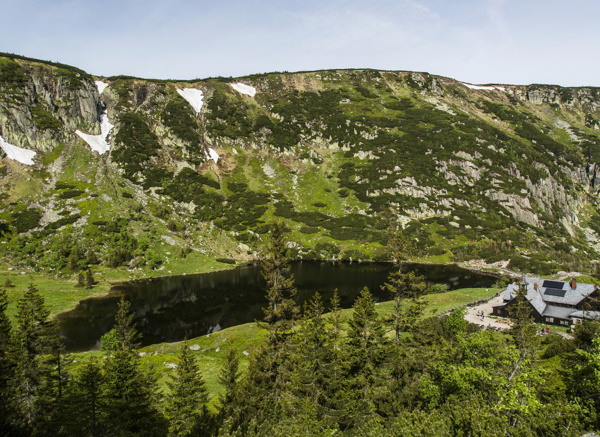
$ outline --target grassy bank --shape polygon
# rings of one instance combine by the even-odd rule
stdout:
[[[241,369],[245,368],[248,363],[247,355],[254,347],[258,346],[265,337],[266,331],[258,327],[256,323],[249,323],[224,329],[219,332],[189,340],[189,345],[198,345],[200,349],[193,352],[205,381],[209,396],[215,402],[216,396],[222,392],[222,388],[218,382],[218,375],[225,362],[227,347],[233,347],[241,353]],[[425,316],[430,316],[434,314],[442,314],[453,308],[471,303],[481,299],[486,299],[498,291],[494,288],[467,288],[426,296]],[[140,349],[142,366],[152,366],[155,370],[161,389],[167,390],[166,383],[172,370],[166,364],[177,362],[177,354],[181,346],[181,342],[155,344]],[[76,358],[75,366],[80,365],[92,357],[103,357],[103,353],[98,351],[73,354]],[[384,316],[392,313],[395,304],[391,301],[378,303],[376,308]],[[351,317],[352,309],[341,310],[340,316],[342,331],[347,327],[347,320]]]
[[[163,276],[202,273],[233,268],[235,265],[218,262],[199,253],[194,252],[183,259],[168,265],[166,269],[156,270],[131,270],[124,268],[111,268],[104,266],[95,266],[92,270],[96,284],[91,288],[77,287],[77,273],[67,276],[63,274],[59,277],[17,268],[10,271],[8,265],[0,266],[0,286],[4,285],[7,279],[13,286],[6,287],[9,305],[7,311],[8,315],[14,320],[17,310],[17,301],[31,284],[35,285],[43,295],[51,316],[73,309],[79,301],[90,297],[104,295],[116,284],[135,279]]]

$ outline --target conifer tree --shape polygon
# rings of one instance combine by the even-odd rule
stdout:
[[[208,397],[204,382],[195,359],[189,349],[187,341],[182,343],[179,355],[179,363],[175,370],[168,385],[170,392],[167,398],[166,416],[169,421],[169,436],[185,436],[196,435],[201,428],[207,429],[208,414],[206,407]]]
[[[404,263],[408,255],[413,250],[410,244],[399,229],[393,229],[389,244],[392,253],[393,267],[388,277],[387,282],[381,287],[392,295],[395,302],[395,307],[392,319],[395,332],[395,340],[398,344],[400,340],[400,333],[414,325],[422,310],[424,304],[419,299],[425,292],[427,288],[423,276],[418,276],[413,272],[405,272]],[[406,305],[409,298],[410,304]]]
[[[78,274],[76,287],[84,287],[85,285],[85,278],[83,272],[79,272]]]
[[[95,282],[91,269],[88,268],[86,271],[85,276],[85,287],[89,289],[90,288],[92,288]]]
[[[307,306],[295,340],[296,345],[291,360],[293,368],[290,385],[293,398],[292,409],[298,416],[298,421],[311,426],[313,431],[328,429],[337,424],[337,418],[341,405],[341,384],[338,357],[333,340],[326,328],[323,316],[323,306],[320,294],[316,293]]]
[[[283,397],[289,378],[289,367],[284,365],[288,360],[292,344],[293,328],[298,316],[298,308],[293,299],[296,293],[293,276],[290,271],[290,265],[287,255],[287,244],[283,224],[275,222],[270,225],[270,232],[261,259],[262,275],[267,283],[267,305],[264,309],[266,322],[259,325],[269,330],[265,341],[250,355],[247,375],[243,383],[244,398],[240,399],[239,418],[237,422],[241,423],[250,417],[259,424],[267,417],[271,418],[282,406]]]
[[[339,349],[338,345],[338,341],[340,333],[339,318],[339,313],[341,306],[339,294],[337,287],[333,293],[331,300],[331,313],[333,321],[333,330],[334,350],[337,352]]]
[[[11,417],[13,412],[10,408],[12,405],[11,383],[14,379],[15,366],[11,356],[12,344],[12,329],[9,317],[6,313],[8,302],[6,290],[0,288],[0,429],[6,430],[5,432],[9,435],[16,432],[11,425]]]
[[[78,412],[80,425],[85,435],[95,437],[101,435],[102,425],[102,419],[101,414],[103,407],[101,403],[101,392],[103,384],[103,374],[102,369],[96,359],[91,359],[83,368],[77,376],[75,397],[77,401],[78,408],[75,410]]]
[[[381,374],[383,370],[382,365],[385,361],[388,348],[388,343],[385,337],[385,330],[383,322],[376,310],[374,301],[369,290],[365,287],[355,301],[347,333],[347,340],[346,351],[348,363],[348,381],[353,391],[353,411],[351,415],[353,420],[367,417],[374,412],[374,395],[378,386],[382,385]]]
[[[533,322],[531,313],[532,311],[531,306],[527,298],[527,286],[524,276],[522,282],[517,290],[515,298],[515,302],[510,310],[511,316],[513,319],[513,325],[510,331],[516,345],[523,357],[528,356],[531,351],[535,341],[535,326]]]
[[[44,299],[35,286],[31,283],[27,290],[17,303],[18,312],[14,360],[15,364],[15,377],[12,388],[17,415],[16,418],[20,427],[26,432],[33,432],[40,421],[40,401],[44,395],[43,390],[47,388],[48,364],[42,355],[50,352],[50,339],[52,323],[48,321],[49,312],[45,306]]]
[[[114,329],[116,340],[115,349],[131,352],[138,348],[141,336],[135,327],[133,320],[134,314],[130,310],[130,303],[121,297],[115,317],[115,322]]]
[[[267,296],[268,306],[264,309],[265,315],[265,320],[271,333],[277,338],[289,331],[298,315],[298,309],[293,299],[296,293],[293,276],[290,271],[290,264],[287,255],[287,242],[283,224],[279,222],[272,222],[269,234],[261,259],[262,269],[261,273],[267,283]]]
[[[136,352],[139,335],[132,321],[134,315],[129,312],[129,303],[122,298],[115,318],[115,332],[117,339],[116,346],[112,356],[108,357],[104,363],[103,369],[105,374],[103,386],[102,399],[105,426],[108,433],[118,435],[133,435],[137,434],[152,435],[164,435],[164,422],[156,406],[156,382],[153,376],[148,372],[143,372],[138,365],[138,356]]]
[[[235,403],[238,401],[239,381],[241,374],[239,367],[240,360],[239,353],[230,342],[227,346],[226,361],[219,375],[219,383],[224,387],[225,391],[220,397],[221,411],[222,418],[231,416],[232,412],[231,410],[235,407]]]

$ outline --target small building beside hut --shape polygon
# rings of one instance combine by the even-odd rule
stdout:
[[[599,296],[600,292],[597,285],[585,283],[578,283],[575,279],[565,282],[524,276],[520,284],[513,283],[508,286],[503,295],[503,304],[493,307],[492,314],[501,317],[511,317],[511,306],[516,303],[515,299],[519,287],[526,291],[526,297],[531,307],[532,316],[535,322],[565,326],[580,323],[584,320],[600,320],[600,307]]]

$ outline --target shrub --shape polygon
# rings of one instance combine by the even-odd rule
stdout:
[[[39,105],[33,105],[31,108],[32,120],[37,126],[41,130],[53,130],[61,128],[63,124],[60,120],[55,117],[49,112],[44,109]]]
[[[195,143],[199,141],[199,136],[195,129],[198,124],[190,106],[183,98],[178,95],[170,100],[161,115],[161,118],[164,124],[180,139],[189,143]]]
[[[63,191],[59,194],[59,198],[62,199],[68,199],[72,198],[77,197],[85,193],[85,191],[84,190],[74,189],[70,189]]]
[[[132,112],[128,112],[121,115],[119,122],[121,126],[115,137],[115,148],[111,153],[111,158],[122,165],[126,175],[130,180],[134,180],[134,175],[138,172],[142,172],[146,169],[152,166],[150,158],[157,155],[160,144],[157,137],[149,128],[143,116]]]
[[[226,258],[216,258],[216,261],[221,263],[228,264],[236,264],[236,262],[234,259]]]
[[[33,209],[27,209],[14,214],[13,215],[13,224],[18,234],[19,233],[23,233],[28,231],[38,226],[41,219],[42,215],[39,210],[31,208]]]

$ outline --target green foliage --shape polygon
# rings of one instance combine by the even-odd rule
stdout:
[[[126,112],[120,116],[119,122],[121,126],[115,137],[115,149],[111,151],[111,156],[114,161],[119,163],[123,168],[127,177],[134,182],[136,179],[135,174],[151,167],[150,159],[158,154],[160,148],[160,144],[157,137],[150,129],[143,116],[132,112]]]
[[[59,198],[63,199],[67,199],[74,198],[80,196],[86,192],[84,190],[74,189],[68,189],[63,191],[59,194]]]
[[[223,136],[231,138],[246,138],[250,136],[253,128],[252,120],[249,115],[249,109],[246,104],[239,100],[234,98],[220,89],[217,89],[210,100],[208,100],[207,105],[208,112],[206,116],[211,122],[207,127],[208,132],[214,136]]]
[[[207,394],[204,382],[195,359],[191,353],[187,342],[183,342],[180,349],[178,366],[175,369],[168,385],[170,392],[167,398],[166,416],[170,423],[169,430],[169,435],[176,436],[184,436],[195,435],[201,427],[203,419],[206,419],[207,414],[207,410],[205,406],[207,402]]]
[[[32,120],[37,126],[41,130],[56,130],[62,127],[63,123],[49,112],[44,109],[43,107],[38,104],[30,107],[31,112],[32,116]]]
[[[298,309],[293,299],[296,293],[293,276],[290,272],[289,260],[287,256],[287,241],[283,225],[278,222],[272,222],[270,232],[261,259],[261,273],[267,284],[267,299],[268,303],[265,309],[265,321],[271,333],[276,338],[285,334],[291,327],[298,314]]]
[[[3,56],[0,60],[0,83],[5,87],[9,87],[18,88],[25,84],[28,80],[28,79],[24,70],[19,63],[11,59],[7,59]]]
[[[26,209],[19,212],[13,214],[13,225],[17,233],[23,233],[28,231],[38,226],[41,219],[42,215],[38,209],[30,208],[32,209]]]
[[[189,143],[194,144],[199,141],[199,136],[197,130],[197,122],[188,103],[178,95],[172,97],[167,104],[164,110],[161,114],[161,118],[164,124],[180,139]]]
[[[240,362],[239,352],[229,343],[227,346],[227,354],[226,361],[219,375],[219,382],[225,390],[223,395],[218,399],[221,406],[221,413],[223,417],[231,417],[235,404],[239,402],[239,381],[241,374],[239,366]]]
[[[104,352],[108,352],[116,350],[118,346],[118,340],[116,330],[113,328],[102,336],[100,342],[100,350]]]
[[[14,356],[15,368],[15,378],[11,383],[11,391],[14,397],[15,422],[25,431],[31,431],[38,427],[43,418],[43,401],[48,392],[48,387],[45,380],[49,372],[47,361],[42,357],[51,351],[51,338],[53,326],[49,319],[49,312],[45,305],[44,299],[35,285],[30,284],[27,290],[17,302],[18,314],[17,318]]]
[[[164,421],[155,404],[155,381],[151,374],[140,369],[137,364],[138,356],[136,351],[139,335],[132,322],[133,315],[129,311],[129,304],[122,298],[115,319],[115,334],[117,343],[112,355],[105,360],[103,367],[105,376],[102,395],[105,404],[104,411],[104,425],[109,433],[116,435],[164,435]]]
[[[218,259],[214,259],[218,262],[226,264],[236,264],[236,262],[234,259],[226,258],[216,258]]]
[[[13,343],[12,334],[12,328],[10,320],[6,312],[8,305],[8,297],[5,289],[0,289],[0,429],[11,430],[10,419],[11,413],[11,382],[15,376],[14,372],[15,367],[11,359],[10,352]]]

